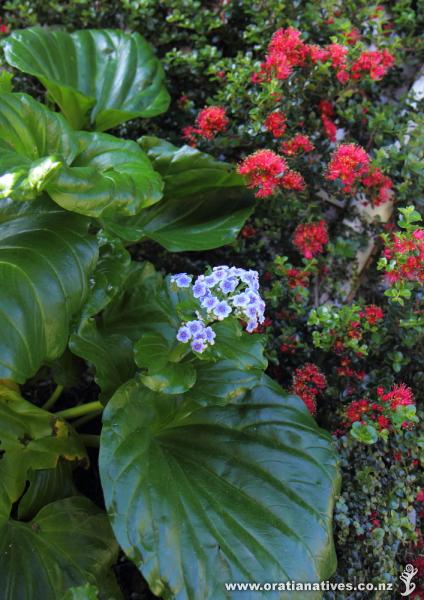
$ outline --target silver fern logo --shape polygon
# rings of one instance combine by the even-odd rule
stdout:
[[[412,580],[419,570],[411,564],[407,564],[404,570],[400,576],[400,580],[404,583],[405,587],[405,591],[400,593],[403,596],[408,596],[416,589],[416,584],[412,582]]]

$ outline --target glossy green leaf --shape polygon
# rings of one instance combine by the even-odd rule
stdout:
[[[141,374],[140,379],[145,386],[151,390],[168,394],[181,394],[192,388],[196,381],[197,377],[197,372],[195,366],[189,363],[169,363],[160,369],[155,369],[153,373]]]
[[[82,321],[76,332],[71,335],[69,343],[70,350],[75,354],[94,366],[95,372],[95,380],[101,389],[101,395],[100,400],[107,401],[117,388],[123,383],[135,375],[136,367],[133,356],[133,344],[126,336],[119,334],[108,334],[103,328],[98,326],[94,318],[89,318]]]
[[[201,405],[214,404],[222,405],[236,401],[242,397],[245,392],[258,385],[262,377],[263,369],[244,369],[239,367],[236,360],[221,360],[214,363],[199,360],[194,363],[197,373],[197,378],[195,386],[189,391],[186,397],[186,402],[189,403],[193,402]]]
[[[62,116],[49,110],[44,106],[25,94],[0,94],[0,198],[10,197],[15,200],[33,200],[45,190],[58,205],[68,210],[92,217],[116,215],[131,216],[159,201],[162,196],[163,182],[161,176],[154,170],[148,157],[136,142],[119,139],[103,133],[74,132]]]
[[[105,513],[85,497],[73,497],[48,504],[29,523],[11,520],[0,528],[0,579],[2,583],[1,600],[34,600],[38,598],[45,600],[57,600],[62,598],[69,588],[89,583],[98,587],[100,600],[112,599],[119,600],[121,595],[110,569],[117,559],[118,547],[115,541]]]
[[[46,190],[55,202],[67,210],[94,217],[119,214],[126,215],[135,215],[142,209],[159,201],[162,196],[163,183],[159,174],[153,170],[150,160],[135,142],[128,140],[122,140],[104,133],[92,133],[80,132],[74,135],[78,142],[80,150],[71,166],[62,166],[50,179]]]
[[[253,195],[245,188],[243,180],[230,165],[216,160],[211,156],[188,146],[178,148],[158,138],[146,137],[139,141],[165,182],[164,196],[162,201],[144,211],[132,219],[117,217],[112,220],[106,220],[105,225],[109,230],[126,240],[134,242],[146,237],[156,241],[170,251],[203,250],[215,248],[233,242],[254,207]]]
[[[221,322],[215,323],[213,326],[216,336],[215,345],[210,348],[210,355],[216,359],[227,359],[233,361],[236,368],[242,370],[248,371],[254,369],[264,370],[268,367],[268,362],[264,355],[264,339],[262,335],[258,334],[250,334],[244,331],[239,321],[233,318],[229,318]]]
[[[49,203],[41,204],[39,209],[31,211],[32,202],[26,205],[4,201],[0,203],[0,220],[2,224],[0,231],[0,378],[13,380],[21,384],[35,374],[41,366],[61,356],[67,346],[70,322],[81,308],[89,290],[89,276],[95,266],[98,254],[96,241],[87,233],[88,221],[82,217],[68,213]]]
[[[249,393],[240,404],[201,409],[188,415],[180,411],[180,398],[150,392],[132,380],[117,391],[105,410],[100,453],[100,470],[106,504],[115,534],[125,553],[136,563],[155,594],[165,599],[190,600],[195,597],[210,600],[233,599],[234,594],[225,590],[224,581],[320,581],[330,577],[336,566],[331,523],[334,496],[338,489],[337,457],[328,434],[319,429],[302,402],[296,397],[283,395],[278,387],[265,378],[264,383]],[[283,600],[304,600],[304,593],[285,592],[278,595]],[[308,595],[314,600],[320,597],[320,593]]]
[[[72,465],[69,461],[59,460],[56,467],[52,469],[43,469],[31,471],[27,474],[28,480],[28,487],[19,502],[17,512],[17,516],[19,520],[28,520],[34,517],[37,512],[44,506],[53,501],[76,495],[78,492],[73,482],[72,475]]]
[[[85,449],[78,437],[66,423],[50,413],[39,408],[20,397],[17,393],[0,386],[0,528],[9,518],[12,506],[23,494],[27,480],[31,480],[34,471],[56,468],[60,458],[70,461],[86,461]]]
[[[78,143],[73,131],[62,116],[51,111],[28,95],[19,93],[0,93],[0,198],[10,197],[16,200],[31,200],[37,197],[47,185],[56,171],[66,164],[70,164],[77,154],[78,150]]]
[[[71,33],[34,27],[29,29],[14,31],[3,43],[6,61],[11,65],[38,78],[48,91],[49,95],[59,107],[74,129],[92,128],[103,131],[136,117],[152,117],[167,110],[170,99],[164,84],[164,72],[150,45],[137,33],[128,33],[118,30],[84,30]]]

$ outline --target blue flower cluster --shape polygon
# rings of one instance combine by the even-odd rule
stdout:
[[[181,342],[186,343],[190,342],[193,350],[201,353],[210,345],[214,345],[215,333],[209,325],[215,321],[220,321],[232,315],[247,322],[246,331],[253,332],[264,320],[265,304],[259,294],[259,277],[257,271],[227,266],[214,267],[211,273],[198,276],[193,284],[193,276],[186,273],[180,273],[171,277],[171,281],[179,288],[190,288],[194,298],[199,301],[199,309],[196,313],[197,319],[182,324],[177,334],[177,339]]]

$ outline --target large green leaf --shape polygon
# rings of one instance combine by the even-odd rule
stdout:
[[[10,197],[15,200],[33,200],[45,190],[56,203],[67,210],[93,217],[118,215],[131,216],[159,201],[162,196],[163,182],[159,173],[154,170],[147,155],[136,142],[119,139],[105,133],[74,132],[62,116],[52,111],[25,94],[0,93],[0,198]]]
[[[0,198],[10,197],[17,200],[30,200],[36,198],[42,191],[55,173],[65,163],[70,164],[77,154],[78,150],[78,143],[73,131],[62,116],[53,112],[26,94],[0,93]]]
[[[9,379],[22,383],[35,374],[42,365],[59,357],[65,350],[68,339],[70,321],[82,306],[89,290],[89,276],[97,261],[97,242],[87,233],[88,221],[82,217],[68,213],[49,203],[31,210],[32,203],[25,205],[4,201],[0,203],[0,317],[0,379]]]
[[[74,129],[93,128],[104,131],[135,117],[152,117],[167,110],[170,99],[164,84],[164,72],[150,45],[137,33],[127,33],[117,30],[84,30],[71,33],[34,27],[29,29],[14,31],[3,43],[6,59],[9,64],[38,78],[48,91],[50,96],[59,107]]]
[[[138,566],[154,593],[165,599],[190,600],[194,598],[205,600],[233,599],[235,594],[226,591],[224,582],[239,581],[322,581],[333,573],[336,563],[333,545],[331,522],[334,497],[338,487],[337,457],[329,435],[319,429],[301,401],[294,396],[284,396],[276,385],[264,378],[264,383],[246,395],[242,402],[224,407],[208,407],[187,415],[182,411],[179,397],[153,393],[132,380],[118,390],[105,409],[100,454],[100,471],[106,504],[115,534],[123,550]],[[277,595],[287,600],[304,600],[304,593],[287,592]],[[307,596],[313,599],[320,598],[319,592]],[[256,594],[259,599],[267,594]]]
[[[75,137],[79,144],[80,152],[70,166],[63,165],[51,178],[47,186],[47,192],[57,204],[68,210],[93,217],[108,216],[117,214],[126,215],[135,215],[142,209],[159,201],[162,196],[163,183],[159,174],[153,170],[150,160],[135,142],[128,140],[122,140],[104,133],[79,132]]]
[[[118,547],[115,541],[105,513],[84,497],[72,497],[48,504],[29,522],[22,522],[11,520],[0,528],[0,579],[2,583],[1,600],[60,600],[69,588],[89,583],[98,586],[100,600],[119,600],[121,596],[110,568],[117,559]],[[80,598],[85,596],[71,595],[70,598]]]
[[[212,156],[187,146],[178,148],[158,138],[144,137],[139,141],[165,182],[164,196],[162,201],[144,211],[133,219],[118,217],[105,221],[106,227],[124,239],[134,242],[146,237],[158,242],[170,251],[203,250],[215,248],[232,242],[235,238],[253,209],[254,203],[253,195],[246,189],[243,180],[229,164],[215,160]]]
[[[64,421],[26,401],[19,394],[0,386],[0,528],[9,518],[12,506],[23,494],[27,480],[32,480],[32,476],[35,471],[56,468],[60,458],[70,461],[83,461],[87,459],[84,447],[75,433]]]

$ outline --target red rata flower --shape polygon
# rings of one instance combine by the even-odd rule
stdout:
[[[371,199],[376,207],[390,200],[392,193],[392,183],[391,179],[383,174],[379,168],[372,168],[361,178],[361,183],[370,190]]]
[[[317,45],[309,45],[308,48],[309,56],[312,62],[315,64],[318,62],[322,62],[326,61],[329,57],[330,55],[328,50]]]
[[[350,423],[361,421],[364,414],[369,412],[370,408],[369,402],[365,399],[363,399],[358,401],[354,401],[349,404],[346,409],[346,416]]]
[[[226,109],[218,106],[211,106],[201,110],[196,119],[196,123],[199,135],[207,139],[213,139],[217,134],[226,130],[229,124],[229,120],[226,115]]]
[[[337,69],[345,67],[346,63],[346,57],[348,52],[348,48],[337,43],[333,43],[325,47],[329,54],[329,58],[331,62],[333,68]]]
[[[361,39],[361,35],[358,29],[354,28],[348,32],[347,31],[344,35],[346,42],[350,45],[354,45]]]
[[[333,117],[334,115],[334,108],[331,102],[327,100],[320,100],[318,107],[321,114],[321,115],[325,115],[329,117]]]
[[[309,281],[309,273],[302,271],[298,269],[292,268],[287,270],[286,275],[288,279],[288,284],[290,288],[300,287],[304,287],[304,288],[308,287]]]
[[[381,401],[390,403],[390,408],[395,411],[398,406],[405,406],[414,404],[414,398],[412,390],[407,386],[403,383],[393,385],[390,391],[386,393],[384,391],[381,387],[377,388],[377,393]]]
[[[359,181],[362,176],[368,173],[368,166],[370,162],[370,158],[366,151],[360,146],[353,144],[342,144],[333,152],[325,177],[329,180],[333,180],[340,179],[344,186],[344,191],[350,191],[353,185]]]
[[[373,326],[377,324],[378,321],[384,318],[384,314],[382,309],[375,305],[369,305],[365,307],[363,312],[362,310],[359,314],[361,318],[365,318],[369,325]]]
[[[301,39],[301,32],[293,28],[289,27],[290,28],[277,30],[273,35],[269,44],[266,59],[261,65],[259,73],[255,74],[254,79],[255,83],[269,80],[273,77],[280,80],[288,78],[296,66],[303,66],[308,55],[308,46]]]
[[[283,136],[286,130],[286,116],[283,112],[277,111],[273,111],[275,112],[270,113],[265,120],[264,124],[267,130],[272,133],[272,135],[276,138]]]
[[[293,170],[289,170],[281,179],[281,187],[288,190],[298,191],[302,191],[306,188],[306,184],[301,174]]]
[[[182,136],[184,140],[188,143],[188,145],[195,147],[197,139],[196,140],[196,135],[198,132],[196,128],[192,126],[187,126],[182,129]]]
[[[296,370],[293,379],[292,391],[303,400],[311,414],[316,415],[316,396],[321,392],[325,390],[327,386],[327,382],[324,374],[319,369],[317,366],[311,363],[307,363]]]
[[[419,502],[424,502],[424,489],[421,489],[418,493],[416,497],[416,501]]]
[[[260,198],[272,195],[281,186],[281,178],[288,169],[285,159],[281,157],[269,150],[260,150],[246,157],[243,162],[238,166],[237,170],[239,174],[244,175],[247,179],[247,184],[249,188],[257,188],[256,197]]]
[[[380,80],[394,64],[396,58],[387,50],[385,49],[381,51],[363,51],[357,60],[353,62],[351,69],[353,79],[359,79],[362,73],[368,73],[371,79],[376,80]]]
[[[318,222],[304,224],[300,224],[296,227],[293,238],[293,243],[305,258],[310,259],[323,251],[324,247],[329,242],[327,227],[325,221],[322,220]]]
[[[284,154],[291,156],[303,151],[304,152],[311,152],[314,148],[314,146],[307,135],[297,134],[289,141],[281,143],[281,149]]]

